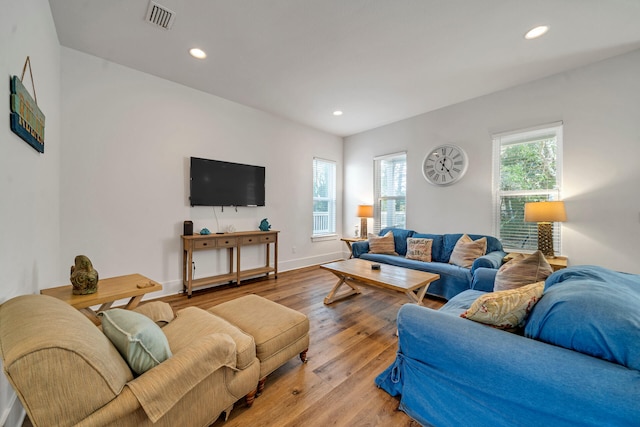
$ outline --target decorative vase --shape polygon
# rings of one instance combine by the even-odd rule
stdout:
[[[98,279],[98,272],[94,269],[90,260],[87,256],[79,255],[74,258],[75,265],[71,266],[70,280],[73,287],[72,293],[75,295],[80,295],[91,294],[97,292]]]

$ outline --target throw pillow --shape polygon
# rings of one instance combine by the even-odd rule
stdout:
[[[541,281],[513,289],[488,293],[477,298],[472,304],[460,317],[465,318],[501,329],[510,329],[519,327],[523,325],[530,311],[543,294],[544,288],[544,281]]]
[[[431,262],[431,252],[433,241],[432,239],[420,238],[407,238],[407,249],[406,258],[416,260],[427,262]]]
[[[389,231],[383,236],[376,236],[370,233],[368,237],[369,245],[369,251],[374,254],[378,254],[399,255],[395,252],[394,239],[393,232]]]
[[[455,246],[450,258],[449,263],[462,267],[470,268],[475,260],[486,253],[487,241],[486,236],[474,241],[468,235],[464,234],[458,241]]]
[[[135,308],[134,311],[138,313],[142,314],[154,321],[158,326],[162,327],[169,323],[175,318],[175,314],[173,310],[169,304],[165,302],[157,301],[153,301],[151,302],[145,303]]]
[[[137,312],[116,308],[99,313],[102,319],[102,328],[104,333],[111,341],[134,372],[139,375],[156,366],[165,360],[172,356],[168,341],[161,329],[149,318]]]
[[[536,252],[521,259],[514,259],[501,266],[496,274],[493,291],[499,291],[513,289],[528,284],[544,280],[554,271],[540,250]]]

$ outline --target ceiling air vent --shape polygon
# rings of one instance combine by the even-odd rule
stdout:
[[[167,8],[152,1],[150,1],[146,15],[146,21],[152,24],[160,27],[167,30],[171,29],[175,17],[175,13]]]

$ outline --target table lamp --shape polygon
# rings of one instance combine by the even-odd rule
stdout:
[[[360,237],[367,240],[367,222],[368,218],[373,218],[373,205],[359,205],[357,211],[357,216],[361,218]]]
[[[538,222],[538,248],[546,257],[555,258],[553,240],[553,222],[563,222],[567,220],[564,201],[546,201],[544,202],[537,202],[525,203],[524,218],[526,222]]]

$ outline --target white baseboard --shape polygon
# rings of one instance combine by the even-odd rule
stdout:
[[[279,272],[284,272],[326,263],[334,261],[348,258],[350,254],[347,252],[335,252],[326,254],[286,261],[279,263],[278,268]],[[173,295],[182,292],[182,279],[162,282],[163,290],[152,294],[143,299],[148,300],[164,297],[163,296]],[[126,300],[122,300],[114,304],[114,306],[126,304]]]

